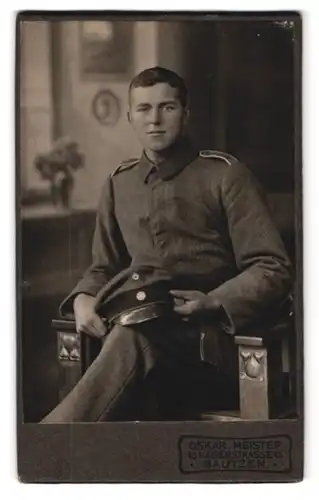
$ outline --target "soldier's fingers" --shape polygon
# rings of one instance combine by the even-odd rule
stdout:
[[[180,298],[184,299],[186,298],[185,291],[183,290],[170,290],[170,294],[177,298]]]
[[[76,329],[78,333],[83,334],[91,335],[90,329],[85,325],[84,324],[80,324]]]
[[[197,291],[185,290],[170,290],[170,292],[174,297],[181,298],[185,300],[193,300],[197,297],[198,293]]]
[[[100,334],[98,329],[90,322],[86,323],[79,324],[79,325],[77,328],[78,333],[80,333],[95,337],[101,337],[101,334]]]
[[[88,324],[86,326],[86,333],[87,333],[92,336],[100,338],[104,335],[103,334],[100,329],[94,322],[93,317]]]
[[[105,325],[102,320],[98,315],[95,315],[93,319],[93,325],[97,331],[98,331],[101,336],[105,335],[106,331],[106,329]]]
[[[95,328],[93,329],[92,327],[91,334],[91,335],[99,339],[102,339],[103,338],[105,334],[100,331],[99,329]]]
[[[174,300],[173,298],[175,306],[180,306],[185,304],[185,300],[183,299],[174,297]]]
[[[196,300],[192,300],[194,301],[189,301],[186,303],[180,306],[176,306],[174,307],[174,311],[179,313],[183,315],[190,315],[196,312],[196,311],[200,311],[200,305],[198,301]]]
[[[190,315],[192,311],[190,307],[189,308],[189,303],[186,304],[178,306],[175,306],[174,309],[175,312],[181,315],[185,315],[186,316]]]

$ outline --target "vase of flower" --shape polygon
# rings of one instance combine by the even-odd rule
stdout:
[[[50,195],[53,205],[68,209],[72,206],[72,194],[74,186],[74,172],[85,165],[83,156],[78,150],[78,146],[76,142],[66,139],[61,139],[53,145],[53,149],[46,154],[38,155],[35,161],[35,166],[43,179],[49,181],[50,187]]]

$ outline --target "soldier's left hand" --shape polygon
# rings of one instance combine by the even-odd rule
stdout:
[[[210,300],[210,297],[204,293],[200,291],[196,290],[171,290],[170,292],[174,299],[175,304],[174,311],[179,314],[183,316],[191,316],[216,311],[220,308],[220,304],[216,302],[216,303]]]

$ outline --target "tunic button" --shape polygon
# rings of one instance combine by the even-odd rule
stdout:
[[[146,293],[143,291],[139,291],[136,295],[137,300],[142,301],[144,301],[146,297]]]
[[[139,278],[139,274],[137,273],[133,273],[132,276],[133,281],[134,280],[138,280]]]

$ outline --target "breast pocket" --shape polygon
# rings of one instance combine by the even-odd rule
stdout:
[[[154,214],[154,218],[156,219],[159,231],[160,230],[169,232],[198,233],[208,227],[208,223],[209,215],[203,203],[197,202],[193,200],[186,200],[180,197],[175,196],[158,204],[156,214]]]

